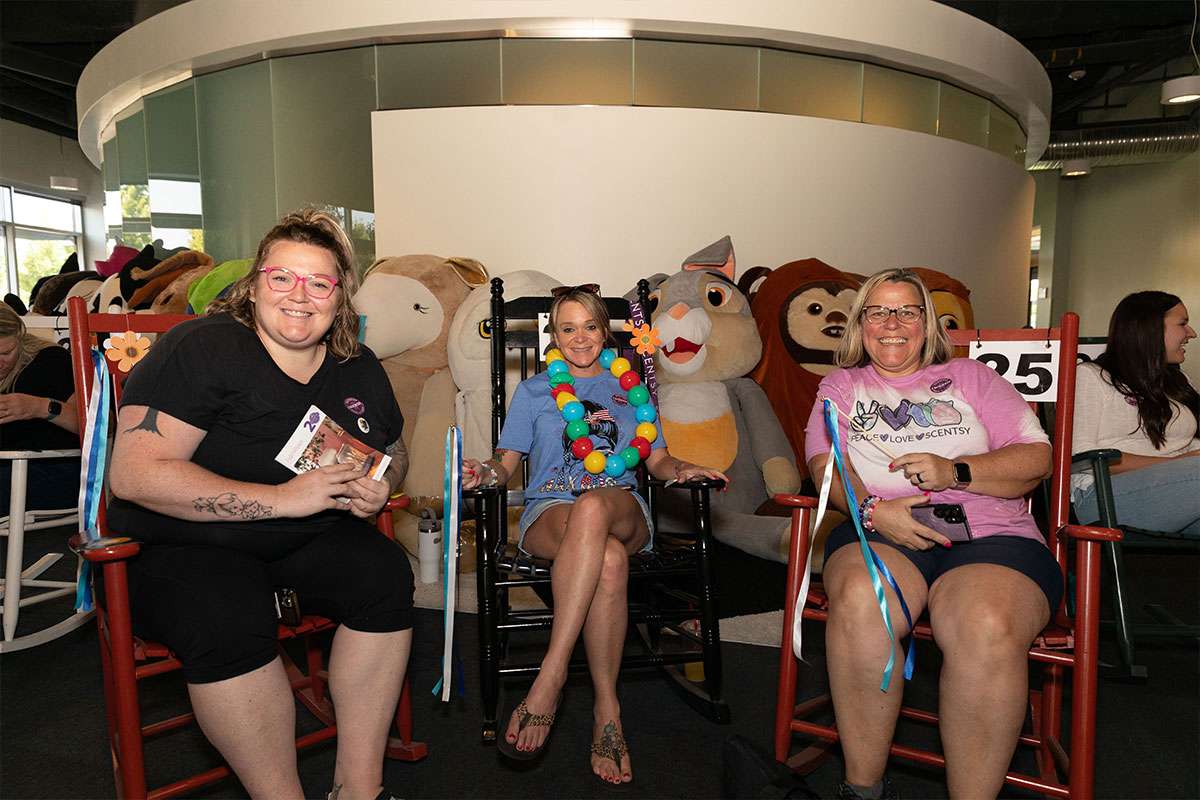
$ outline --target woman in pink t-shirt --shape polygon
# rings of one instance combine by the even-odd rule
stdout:
[[[853,302],[848,328],[835,357],[839,367],[822,381],[818,397],[829,397],[852,422],[840,417],[839,431],[859,509],[850,508],[839,481],[834,480],[830,500],[847,515],[861,514],[871,547],[893,575],[914,620],[927,610],[934,637],[943,654],[939,706],[950,796],[995,797],[1000,790],[1025,716],[1028,647],[1062,599],[1061,573],[1021,498],[1051,472],[1051,448],[1032,413],[1013,387],[982,363],[951,357],[951,346],[935,315],[928,290],[912,270],[898,269],[877,273],[864,283]],[[845,523],[829,535],[823,576],[830,607],[826,637],[830,686],[846,767],[839,797],[872,798],[894,795],[883,774],[901,702],[903,680],[897,671],[886,692],[880,692],[880,670],[891,646],[861,550],[852,523]],[[955,543],[914,519],[912,508],[932,503],[961,503],[974,540]],[[806,432],[806,455],[812,476],[823,475],[831,443],[818,403]],[[904,662],[899,640],[911,632],[893,589],[885,584],[899,664]]]

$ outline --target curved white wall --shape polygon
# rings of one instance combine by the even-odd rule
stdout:
[[[494,36],[583,37],[636,35],[698,41],[735,41],[858,58],[946,80],[996,101],[1014,115],[1028,134],[1027,166],[1037,161],[1047,141],[1051,86],[1038,60],[1011,37],[973,17],[930,0],[532,0],[278,0],[191,0],[154,16],[117,37],[88,64],[78,83],[77,102],[81,146],[93,163],[100,164],[100,137],[115,116],[140,97],[196,74],[274,56],[362,44]]]
[[[925,266],[951,274],[970,286],[978,326],[1019,328],[1027,314],[1029,247],[1034,188],[1031,176],[1010,160],[966,144],[912,132],[855,123],[772,114],[675,108],[514,106],[383,111],[372,115],[377,252],[381,255],[426,252],[477,257],[494,273],[536,268],[568,282],[599,281],[605,293],[628,291],[640,277],[656,272],[674,273],[683,258],[725,234],[732,235],[740,273],[752,265],[775,267],[792,260],[815,256],[844,271],[870,273],[889,266]]]

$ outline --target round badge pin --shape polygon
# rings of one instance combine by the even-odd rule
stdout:
[[[358,426],[361,431],[365,434],[370,433],[370,426],[365,418],[359,417],[357,421]]]
[[[362,401],[354,397],[348,397],[344,399],[344,404],[348,411],[354,414],[362,414],[365,410],[365,406]]]

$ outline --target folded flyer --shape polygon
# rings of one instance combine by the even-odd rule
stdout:
[[[328,415],[313,404],[275,459],[297,475],[319,467],[340,463],[352,463],[376,480],[381,480],[391,461],[391,457],[363,443],[349,433]]]

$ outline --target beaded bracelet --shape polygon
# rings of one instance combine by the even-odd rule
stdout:
[[[883,499],[876,495],[869,495],[860,503],[859,512],[863,527],[867,531],[874,532],[873,521],[873,513],[878,503]]]
[[[498,485],[499,481],[498,474],[495,468],[485,461],[482,465],[486,467],[491,474],[490,481],[485,486],[485,488],[493,488]]]

